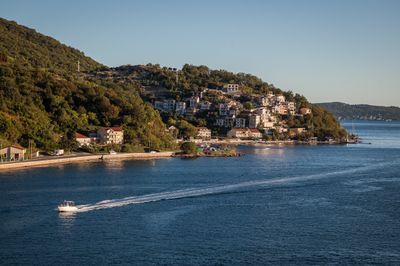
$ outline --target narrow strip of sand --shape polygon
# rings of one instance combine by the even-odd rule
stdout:
[[[167,158],[172,156],[175,152],[159,152],[155,153],[122,153],[110,155],[108,154],[100,155],[78,155],[61,157],[57,157],[42,159],[22,161],[14,162],[0,163],[0,170],[9,170],[13,169],[35,167],[40,166],[55,165],[60,164],[81,162],[96,161],[106,160],[121,159],[138,159],[136,160],[145,159],[150,159]]]

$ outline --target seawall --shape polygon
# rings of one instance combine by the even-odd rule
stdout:
[[[152,159],[165,158],[172,157],[173,152],[159,152],[157,153],[122,153],[111,155],[107,154],[101,155],[87,155],[71,156],[41,159],[28,161],[24,161],[3,163],[0,164],[0,170],[9,170],[13,169],[35,167],[40,166],[55,165],[60,164],[81,162],[94,161],[108,160],[121,159]]]

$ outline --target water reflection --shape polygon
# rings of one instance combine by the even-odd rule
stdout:
[[[246,154],[263,155],[282,155],[288,150],[284,148],[286,147],[268,146],[264,145],[262,146],[254,146],[244,147],[240,147],[240,152],[242,152]]]
[[[124,166],[124,162],[120,160],[104,160],[103,162],[107,170],[111,170],[118,171],[122,170]]]
[[[76,213],[72,212],[59,212],[58,215],[60,224],[64,232],[65,233],[70,232],[72,228],[76,217]]]

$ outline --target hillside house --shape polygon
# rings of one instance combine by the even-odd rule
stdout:
[[[306,129],[304,128],[289,128],[288,131],[288,133],[290,137],[294,137],[302,134],[306,132]]]
[[[261,115],[256,114],[251,114],[249,117],[249,128],[257,128],[259,125],[261,121],[260,116]]]
[[[75,139],[79,144],[80,147],[85,146],[87,146],[91,144],[91,142],[92,142],[90,137],[84,135],[77,132],[75,134]]]
[[[163,105],[163,109],[169,111],[174,111],[175,109],[176,101],[172,99],[167,99],[169,100],[165,100]]]
[[[189,117],[192,116],[193,116],[198,112],[198,108],[194,107],[188,107],[186,110],[185,115]]]
[[[170,126],[167,130],[171,135],[172,136],[175,138],[177,138],[179,133],[179,129],[172,125],[173,126]]]
[[[198,96],[194,96],[190,98],[189,99],[189,106],[192,107],[197,107],[198,103],[199,103],[200,99]]]
[[[273,101],[275,104],[279,104],[285,102],[285,96],[281,94],[278,94],[273,97]]]
[[[235,127],[238,128],[245,128],[246,126],[246,119],[247,118],[239,117],[235,119]]]
[[[245,128],[233,128],[227,132],[227,137],[230,138],[248,138],[248,130]]]
[[[256,139],[261,139],[262,137],[262,133],[257,129],[249,129],[249,134],[248,132],[249,138]]]
[[[286,108],[287,106],[288,114],[289,112],[292,116],[293,115],[295,114],[296,106],[294,102],[288,101],[289,102],[285,102]]]
[[[227,104],[222,103],[220,104],[219,105],[219,114],[220,116],[224,116],[228,115],[229,111],[229,105]]]
[[[200,102],[200,110],[204,111],[205,110],[210,110],[212,104],[210,104],[212,103],[207,101],[204,101]]]
[[[97,134],[100,144],[104,145],[111,144],[122,144],[124,140],[124,130],[120,127],[103,127],[105,128],[100,128],[97,132]]]
[[[305,115],[311,114],[311,112],[312,112],[310,108],[308,108],[302,107],[304,108],[300,108],[300,114]]]
[[[23,147],[19,145],[11,145],[4,148],[0,149],[0,161],[16,161],[23,160],[25,155],[26,149]]]
[[[236,94],[240,93],[239,84],[225,84],[223,87],[223,91],[228,94]]]
[[[256,100],[259,105],[260,106],[264,107],[269,106],[270,102],[268,97],[260,96],[262,97],[258,97]]]
[[[154,107],[159,110],[163,110],[164,108],[164,102],[162,101],[155,101],[154,103]]]
[[[175,112],[179,114],[185,114],[186,110],[186,103],[184,102],[176,102],[175,107]]]
[[[238,138],[247,139],[249,138],[254,139],[258,139],[262,138],[262,134],[261,133],[258,129],[240,128],[234,128],[230,130],[229,130],[227,134],[227,137],[230,138]]]
[[[197,127],[197,133],[196,137],[198,138],[205,139],[211,139],[211,130],[205,127]]]

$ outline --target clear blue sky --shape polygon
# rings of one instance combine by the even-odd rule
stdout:
[[[197,65],[203,64],[215,69],[224,69],[235,72],[244,72],[256,75],[282,89],[301,93],[313,102],[336,101],[400,106],[400,1],[370,0],[333,0],[217,1],[173,1],[70,1],[59,1],[55,0],[39,1],[1,0],[0,16],[20,23],[59,40],[64,43],[79,49],[98,61],[109,66],[132,64],[158,63],[164,66],[180,67],[186,63]]]

